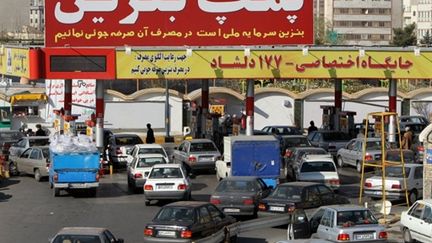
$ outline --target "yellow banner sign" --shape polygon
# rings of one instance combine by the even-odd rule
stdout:
[[[9,48],[5,47],[0,50],[0,74],[15,76],[22,77],[29,77],[29,50],[27,49]]]
[[[187,55],[186,50],[164,51],[140,51],[134,51],[129,55],[122,51],[117,51],[117,79],[188,79],[237,78],[242,79],[253,78],[257,79],[278,78],[366,78],[385,79],[389,78],[404,79],[427,79],[432,78],[430,67],[432,63],[432,52],[423,52],[417,57],[413,51],[366,51],[364,56],[359,56],[359,51],[327,51],[309,50],[306,56],[301,50],[285,51],[281,50],[251,51],[249,55],[243,50],[215,50],[211,51],[203,50],[195,50]]]
[[[224,110],[225,106],[223,105],[210,105],[209,107],[210,113],[223,115],[224,114]]]

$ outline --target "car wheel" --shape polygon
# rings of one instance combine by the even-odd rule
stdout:
[[[408,196],[410,205],[412,205],[416,202],[418,198],[418,194],[417,190],[414,189],[410,191]]]
[[[55,198],[56,197],[60,196],[60,188],[53,188],[53,193]]]
[[[356,169],[358,173],[361,173],[362,171],[362,165],[360,161],[357,161],[356,165]]]
[[[16,164],[12,161],[9,164],[9,172],[11,176],[15,176],[19,175],[19,172]]]
[[[404,228],[403,233],[403,238],[405,243],[410,243],[414,242],[411,236],[410,230],[408,228]]]
[[[344,164],[343,160],[341,156],[338,156],[337,159],[337,163],[339,168],[341,168],[345,165]]]
[[[40,182],[41,181],[41,177],[42,177],[39,169],[35,169],[34,173],[34,177],[36,181]]]
[[[146,198],[145,202],[145,206],[150,206],[150,200],[147,200]]]

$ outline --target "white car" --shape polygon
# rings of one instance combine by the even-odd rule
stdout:
[[[127,161],[128,165],[131,163],[134,158],[141,154],[159,154],[163,155],[168,164],[170,160],[165,150],[161,145],[157,144],[136,144],[130,151],[127,156]]]
[[[142,189],[149,174],[153,165],[160,164],[167,164],[166,158],[161,154],[138,154],[138,156],[134,158],[130,164],[128,165],[127,170],[128,186],[136,191],[139,189]]]
[[[217,160],[215,164],[216,170],[216,177],[218,181],[219,181],[227,177],[231,176],[231,162],[222,160]]]
[[[303,157],[299,164],[294,166],[295,178],[299,181],[303,181],[318,182],[323,183],[329,187],[334,190],[338,190],[340,185],[340,181],[336,166],[331,155],[327,154],[325,155],[307,155]]]
[[[185,170],[182,165],[178,164],[158,164],[153,166],[146,181],[144,185],[145,204],[148,206],[151,200],[189,200],[191,197],[191,181],[187,175]]]
[[[411,242],[418,241],[426,243],[432,243],[432,237],[431,239],[432,231],[432,199],[428,199],[426,200],[420,200],[416,202],[410,207],[408,211],[402,212],[400,222],[403,235],[404,242]]]
[[[386,193],[386,197],[390,199],[405,199],[405,190],[402,170],[402,166],[393,166],[391,167],[386,167],[386,178],[385,183]],[[417,199],[422,197],[423,193],[423,164],[405,164],[405,170],[407,181],[407,185],[409,196],[410,204],[414,203]],[[373,198],[382,198],[382,179],[381,172],[379,172],[374,176],[366,179],[364,185],[364,194],[369,196]]]

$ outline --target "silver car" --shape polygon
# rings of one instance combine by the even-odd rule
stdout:
[[[10,155],[8,156],[12,159],[16,157],[19,157],[24,151],[30,147],[35,146],[44,146],[49,145],[49,137],[47,136],[33,136],[29,137],[23,137],[16,142],[17,143],[12,144],[9,150]]]
[[[48,174],[50,162],[49,149],[47,145],[42,147],[33,147],[29,148],[22,153],[19,157],[15,157],[13,161],[11,161],[9,170],[10,169],[11,173],[15,175],[20,174],[24,174],[33,175],[36,181],[40,181],[44,177],[48,177]]]
[[[355,166],[357,171],[360,173],[362,169],[363,153],[363,148],[364,138],[355,138],[350,141],[342,148],[338,150],[337,155],[337,163],[339,167],[344,167],[342,166],[348,165]],[[366,147],[365,162],[371,162],[381,160],[382,153],[381,150],[381,138],[368,138],[367,141]],[[390,147],[388,143],[385,144],[385,149],[389,149]]]
[[[61,243],[84,242],[90,242],[111,243],[122,243],[125,241],[122,239],[117,239],[109,230],[104,228],[86,227],[65,227],[60,230],[52,239],[49,243]]]
[[[310,220],[311,230],[313,234],[313,238],[325,239],[334,242],[387,242],[387,233],[385,230],[384,226],[380,225],[375,217],[370,210],[361,206],[353,205],[333,205],[329,206],[322,206],[313,214]]]
[[[199,169],[208,169],[215,170],[215,163],[221,156],[220,152],[212,141],[208,139],[194,139],[192,140],[187,140],[182,142],[179,147],[174,149],[173,156],[173,162],[181,164],[186,168],[188,172],[192,172],[192,170]]]

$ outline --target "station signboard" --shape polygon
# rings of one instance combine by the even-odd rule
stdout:
[[[247,53],[243,50],[194,50],[190,53],[184,50],[164,50],[160,51],[146,50],[135,50],[128,54],[121,50],[116,51],[117,79],[207,79],[221,79],[225,78],[232,79],[278,79],[301,78],[321,79],[344,78],[399,79],[432,79],[432,74],[429,70],[432,57],[432,52],[423,52],[419,57],[412,52],[378,51],[367,51],[365,56],[360,56],[358,51],[337,51],[309,50],[307,56],[300,50],[253,50]]]
[[[25,49],[18,48],[0,47],[0,74],[8,75],[13,76],[29,78],[30,74],[30,69],[29,65],[30,61],[29,55],[29,51],[26,47]]]
[[[45,42],[47,47],[69,47],[122,46],[206,46],[261,45],[284,45],[313,44],[313,1],[307,0],[190,0],[89,0],[50,0],[45,2],[46,35]]]

